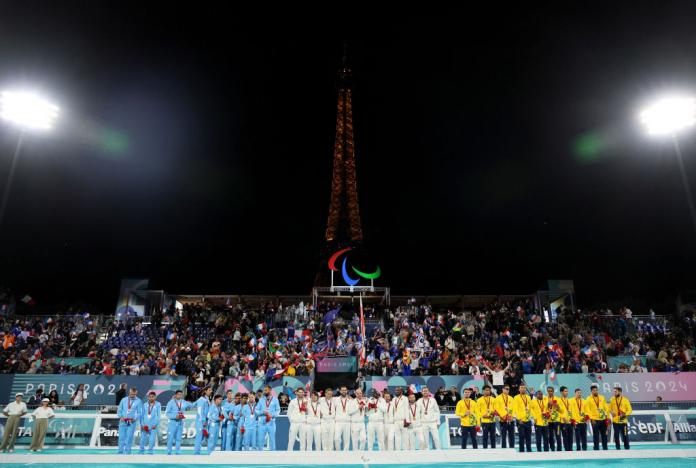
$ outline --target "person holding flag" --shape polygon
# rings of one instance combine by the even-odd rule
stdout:
[[[200,455],[201,447],[203,438],[208,438],[208,415],[210,407],[210,397],[212,393],[212,387],[206,387],[202,394],[196,402],[195,405],[197,409],[197,414],[195,423],[196,429],[196,433],[194,445],[194,455]]]
[[[510,386],[505,384],[502,388],[502,393],[496,397],[495,404],[495,414],[498,415],[500,428],[502,448],[507,448],[509,443],[509,448],[514,448],[514,400],[509,394]]]
[[[242,413],[239,429],[238,437],[243,437],[242,450],[247,451],[253,451],[258,450],[257,441],[258,429],[258,425],[256,409],[255,396],[253,392],[252,392],[247,395],[242,395]]]
[[[530,409],[531,399],[527,393],[526,385],[523,383],[519,385],[519,394],[514,397],[514,415],[517,421],[518,432],[519,436],[519,442],[520,452],[531,452],[531,411]]]
[[[306,438],[307,406],[307,402],[304,396],[304,387],[299,387],[295,390],[296,398],[291,400],[288,406],[287,414],[290,424],[289,430],[287,451],[293,451],[296,440],[299,435],[299,450],[304,452],[305,448]]]
[[[422,438],[422,449],[427,450],[429,447],[429,439],[432,437],[434,448],[439,450],[441,447],[439,434],[440,418],[440,411],[436,401],[430,396],[430,392],[427,386],[423,386],[421,392],[423,397],[418,400],[417,404],[419,408],[419,418],[421,422]]]
[[[211,454],[215,449],[222,425],[226,419],[222,404],[223,395],[216,395],[213,399],[213,404],[210,406],[207,417],[208,423],[208,454]],[[220,448],[224,450],[224,447]]]
[[[487,384],[483,386],[483,396],[476,399],[477,411],[480,416],[480,425],[482,430],[483,442],[483,448],[487,450],[490,439],[490,446],[492,449],[496,449],[496,434],[495,415],[497,404],[495,398],[491,396],[491,387]]]
[[[167,455],[172,455],[172,447],[176,442],[176,455],[179,455],[181,451],[181,442],[183,435],[185,417],[184,412],[194,404],[182,400],[183,394],[182,390],[176,390],[173,398],[168,403],[165,410],[165,415],[169,420],[167,430]]]
[[[603,450],[608,450],[607,431],[610,423],[609,416],[609,409],[604,396],[599,394],[597,384],[590,385],[591,394],[586,400],[586,409],[591,421],[593,432],[593,442],[594,450],[599,450],[599,442],[601,437]]]
[[[577,451],[587,450],[587,421],[590,419],[586,407],[586,403],[582,397],[582,390],[578,388],[575,391],[575,398],[572,400],[570,408],[570,420],[574,433]]]
[[[119,404],[117,414],[119,418],[119,429],[118,454],[130,454],[131,452],[136,425],[140,418],[142,407],[142,402],[137,396],[137,389],[132,387],[129,392],[128,397],[123,399]]]
[[[258,443],[260,449],[264,448],[266,435],[268,435],[269,441],[269,448],[272,452],[276,450],[276,419],[280,412],[280,405],[278,399],[272,395],[272,390],[269,385],[265,385],[263,392],[263,396],[260,398],[256,408],[256,414],[259,415]]]
[[[632,408],[630,402],[626,397],[622,396],[622,389],[619,385],[614,388],[614,396],[611,398],[609,407],[612,415],[614,434],[614,439],[617,451],[620,450],[620,446],[621,438],[623,441],[625,451],[630,449],[628,435],[628,417],[632,412]]]
[[[331,388],[327,388],[324,392],[324,396],[319,401],[321,416],[321,422],[320,422],[322,438],[321,447],[323,451],[330,451],[334,450],[334,429],[336,408],[334,404],[333,391]]]
[[[477,449],[477,440],[476,435],[479,423],[479,417],[476,403],[470,398],[471,394],[471,388],[466,388],[463,392],[463,397],[457,404],[455,410],[455,415],[459,416],[460,420],[462,436],[462,449],[466,449],[468,438],[471,437],[473,449]]]
[[[161,405],[156,399],[156,392],[150,391],[147,396],[148,400],[141,411],[140,424],[140,454],[144,454],[146,445],[148,454],[153,454],[158,432],[158,428],[161,417]]]
[[[536,397],[530,404],[530,410],[535,426],[535,436],[537,452],[541,452],[543,447],[543,451],[548,452],[549,446],[548,421],[550,417],[550,413],[547,412],[542,391],[538,390],[536,393]]]

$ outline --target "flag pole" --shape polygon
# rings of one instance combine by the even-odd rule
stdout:
[[[363,292],[360,292],[359,300],[360,302],[360,323],[362,340],[361,355],[361,363],[360,361],[361,366],[364,365],[366,354],[365,350],[366,348],[365,325],[364,319],[364,315],[362,297]]]

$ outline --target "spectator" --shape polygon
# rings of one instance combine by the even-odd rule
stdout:
[[[84,388],[84,384],[79,384],[77,388],[71,397],[72,407],[74,409],[78,409],[83,404],[86,399]]]
[[[443,407],[446,406],[446,396],[447,398],[446,388],[443,386],[441,386],[436,393],[435,396],[436,401],[439,407]]]
[[[117,406],[119,405],[121,400],[127,395],[127,384],[125,383],[121,383],[118,390],[115,395],[115,405]]]
[[[38,388],[33,396],[29,398],[28,404],[27,406],[31,408],[39,407],[41,403],[41,401],[44,397],[42,388]]]
[[[59,400],[59,396],[57,391],[54,389],[55,390],[51,390],[48,396],[50,406],[53,407],[58,404]]]
[[[639,358],[635,359],[634,359],[633,363],[630,368],[628,372],[635,373],[640,373],[647,372],[647,368],[643,367]]]

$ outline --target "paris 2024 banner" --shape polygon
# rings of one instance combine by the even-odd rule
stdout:
[[[609,400],[612,396],[613,388],[619,386],[623,389],[624,395],[634,401],[655,401],[656,397],[660,396],[666,401],[683,401],[696,400],[696,373],[616,373],[594,374],[557,374],[552,378],[547,374],[525,374],[524,379],[528,386],[532,387],[536,390],[551,386],[557,389],[561,386],[567,386],[573,392],[575,388],[579,388],[588,396],[591,384],[598,384],[600,393]],[[481,390],[484,384],[482,376],[421,376],[369,377],[366,383],[368,390],[373,388],[381,391],[387,389],[393,393],[395,387],[410,388],[418,392],[424,385],[428,387],[431,392],[436,392],[439,388],[444,387],[448,390],[454,385],[460,394],[464,388],[475,387]]]

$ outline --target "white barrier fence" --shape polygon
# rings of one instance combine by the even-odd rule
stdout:
[[[50,420],[46,443],[47,447],[65,448],[69,447],[82,448],[115,447],[118,442],[119,418],[114,414],[99,414],[84,412],[67,411],[56,413],[56,417]],[[642,410],[633,412],[629,419],[629,436],[632,442],[664,444],[685,444],[696,443],[696,410]],[[441,429],[441,440],[443,448],[460,446],[461,436],[459,418],[452,414],[447,414],[443,416],[444,423]],[[192,446],[196,435],[195,422],[195,413],[189,413],[184,421],[182,446]],[[17,446],[29,446],[34,427],[27,414],[20,425]],[[279,416],[277,420],[276,447],[287,447],[288,425],[287,416]],[[166,447],[168,418],[162,417],[158,430],[157,446]],[[0,415],[0,437],[4,432],[5,416]],[[592,444],[592,426],[588,424],[588,444]],[[137,425],[135,435],[135,445],[139,444],[140,429]],[[611,444],[613,440],[613,426],[608,435]]]

